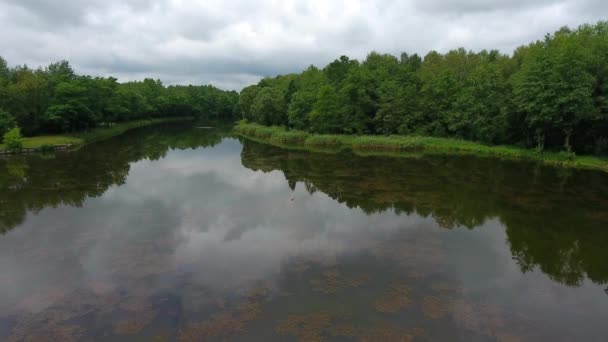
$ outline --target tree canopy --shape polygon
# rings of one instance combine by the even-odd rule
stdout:
[[[233,120],[238,117],[238,93],[234,91],[225,91],[210,85],[194,86],[164,86],[160,80],[146,79],[142,81],[121,83],[114,77],[95,77],[77,74],[67,60],[60,61],[43,68],[33,69],[25,65],[10,67],[4,59],[0,56],[0,135],[16,126],[20,127],[23,133],[28,136],[46,133],[61,133],[88,130],[99,125],[130,120],[160,117],[187,116],[209,119],[226,119]]]
[[[416,134],[465,139],[490,144],[507,144],[604,155],[608,153],[608,22],[599,22],[594,25],[583,25],[574,30],[565,27],[541,40],[519,48],[509,56],[495,50],[474,52],[460,48],[443,54],[433,50],[423,57],[403,53],[400,57],[372,52],[362,62],[343,56],[321,69],[311,66],[300,74],[292,74],[263,79],[258,84],[243,88],[238,102],[243,119],[267,125],[281,125],[289,128],[317,133],[356,134]]]

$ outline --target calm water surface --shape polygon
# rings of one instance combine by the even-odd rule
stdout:
[[[67,154],[0,158],[0,340],[15,341],[335,341],[390,341],[429,340],[498,341],[575,340],[606,341],[608,329],[608,174],[546,168],[534,164],[459,157],[394,158],[289,151],[231,137],[223,129],[207,130],[168,125],[144,129]]]

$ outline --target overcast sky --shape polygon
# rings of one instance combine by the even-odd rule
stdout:
[[[476,50],[497,49],[509,54],[516,47],[540,38],[564,25],[575,27],[583,23],[608,19],[608,0],[313,0],[62,0],[0,0],[0,54],[12,65],[25,63],[36,66],[63,59],[69,60],[78,73],[118,77],[121,81],[142,79],[146,77],[159,78],[168,84],[210,83],[225,89],[238,89],[263,77],[301,71],[311,64],[322,66],[343,54],[362,59],[372,50],[397,54],[403,51],[425,54],[433,49],[443,52],[458,47]]]

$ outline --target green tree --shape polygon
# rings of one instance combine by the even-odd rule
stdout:
[[[97,120],[95,113],[91,110],[89,100],[87,88],[82,80],[75,80],[73,81],[63,82],[57,85],[56,90],[56,95],[48,109],[45,116],[45,120],[51,129],[63,132],[71,132],[88,129],[94,127]]]
[[[34,71],[25,66],[16,68],[13,72],[15,81],[8,86],[8,104],[6,109],[14,115],[19,127],[23,128],[23,133],[27,135],[31,135],[36,133],[40,129],[42,116],[46,112],[50,98],[48,78],[46,73],[40,69]]]
[[[334,87],[330,85],[326,85],[319,89],[319,93],[316,101],[310,114],[310,119],[311,131],[315,133],[337,133],[341,132],[343,125],[341,110],[340,99]]]
[[[254,102],[251,107],[251,114],[255,121],[265,125],[285,125],[287,122],[285,113],[286,113],[284,98],[284,94],[280,91],[271,87],[262,88],[257,95]]]
[[[251,108],[255,100],[260,89],[257,85],[253,85],[245,88],[241,91],[239,98],[239,107],[244,119],[253,120],[253,116],[251,110]]]
[[[314,104],[316,100],[316,94],[311,92],[305,91],[299,91],[294,94],[291,99],[291,102],[288,109],[288,122],[290,127],[300,130],[306,130],[310,128],[309,116]]]
[[[11,115],[6,111],[0,108],[0,136],[2,136],[10,130],[16,126],[16,124],[15,120],[12,115]]]

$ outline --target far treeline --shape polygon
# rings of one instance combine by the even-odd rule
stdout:
[[[0,141],[3,134],[13,128],[18,127],[22,133],[28,136],[43,134],[68,133],[89,130],[95,127],[118,122],[161,117],[178,117],[190,116],[209,119],[235,119],[235,109],[238,104],[238,93],[233,91],[224,91],[212,86],[164,86],[160,80],[147,79],[137,82],[120,83],[113,77],[94,77],[77,75],[66,60],[54,63],[45,68],[33,69],[25,65],[9,68],[5,60],[0,56]]]
[[[475,53],[461,48],[444,54],[432,51],[423,58],[405,53],[399,57],[373,52],[362,62],[343,56],[322,69],[312,66],[300,73],[262,79],[258,84],[244,88],[240,94],[240,110],[247,121],[316,133],[333,134],[420,135],[458,138],[490,144],[503,144],[597,155],[608,155],[608,22],[603,21],[593,25],[582,25],[575,30],[565,27],[539,41],[517,48],[510,56],[495,50]]]

